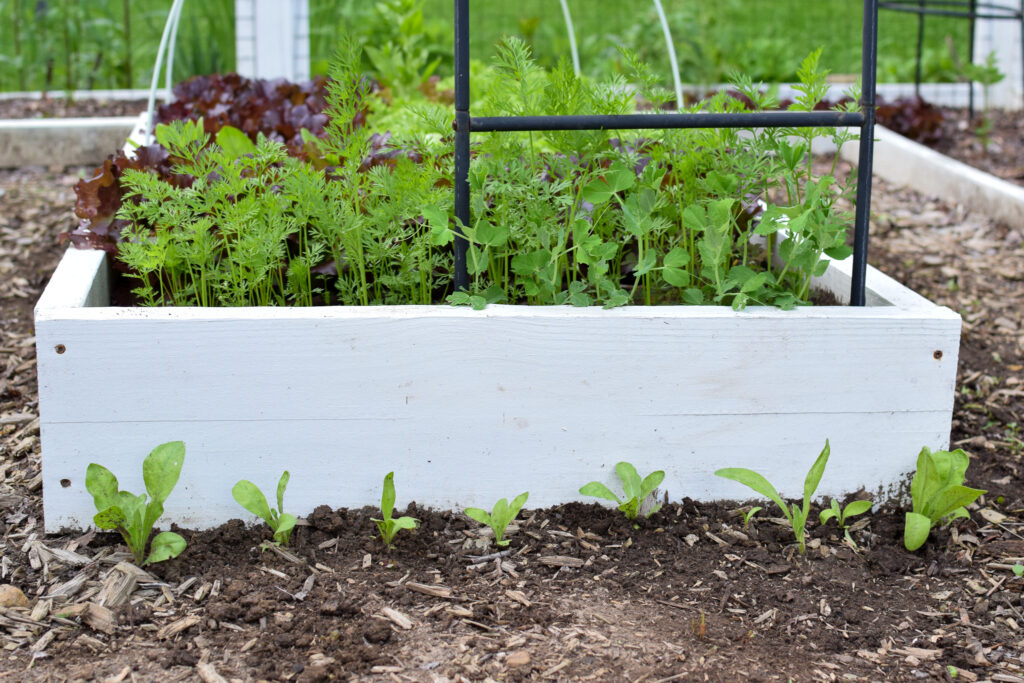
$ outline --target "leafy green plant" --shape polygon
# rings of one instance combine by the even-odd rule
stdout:
[[[925,446],[919,454],[915,473],[911,485],[912,511],[906,512],[904,540],[906,549],[913,551],[921,547],[928,538],[932,526],[945,518],[949,520],[969,516],[965,506],[973,502],[987,491],[967,487],[963,485],[970,460],[968,455],[962,450],[933,452]]]
[[[581,495],[600,498],[615,502],[628,519],[635,522],[641,513],[647,519],[660,509],[662,505],[655,503],[642,512],[642,506],[664,479],[665,475],[664,471],[660,470],[651,473],[641,480],[636,468],[632,464],[623,461],[616,464],[615,469],[622,482],[624,491],[624,498],[620,498],[603,483],[595,481],[586,484],[578,490]]]
[[[805,477],[802,505],[794,504],[790,507],[781,497],[774,486],[761,474],[746,468],[726,468],[717,470],[714,475],[738,482],[773,501],[781,510],[791,526],[801,554],[805,552],[805,541],[806,523],[810,508],[811,500],[824,472],[830,453],[830,445],[827,439],[825,445]]]
[[[752,506],[747,510],[741,512],[743,520],[743,526],[745,530],[749,525],[757,513],[764,509],[760,506]]]
[[[483,509],[470,507],[464,510],[465,514],[472,519],[491,528],[494,533],[496,545],[504,547],[508,545],[509,541],[504,539],[504,533],[510,522],[514,520],[528,499],[529,493],[525,492],[515,498],[510,505],[506,498],[499,499],[494,505],[490,515]]]
[[[237,503],[249,512],[263,519],[271,528],[275,542],[288,546],[291,532],[297,521],[295,516],[283,511],[283,497],[290,478],[290,473],[286,469],[280,478],[277,488],[277,509],[270,508],[265,496],[257,486],[248,480],[240,480],[233,487],[232,494]]]
[[[384,479],[381,507],[382,519],[371,518],[371,521],[375,522],[380,532],[382,540],[388,548],[392,548],[394,539],[400,530],[416,528],[419,520],[408,516],[396,518],[392,517],[395,501],[394,472],[389,472]]]
[[[844,507],[841,507],[839,502],[833,498],[829,508],[822,510],[819,514],[819,521],[821,525],[825,525],[830,519],[835,519],[843,532],[846,539],[852,542],[847,523],[850,518],[864,513],[870,510],[873,504],[872,500],[862,500],[852,501]]]
[[[117,478],[106,468],[96,463],[88,464],[86,476],[86,489],[92,495],[98,512],[93,519],[96,526],[102,529],[117,530],[122,536],[132,553],[135,563],[140,566],[175,558],[186,548],[186,541],[179,534],[167,531],[157,534],[150,544],[150,554],[146,555],[146,545],[155,523],[164,512],[163,504],[178,481],[185,454],[184,442],[176,441],[157,446],[143,461],[143,478],[147,494],[137,495],[119,490]]]
[[[1014,575],[1018,578],[1024,576],[1024,564],[1019,563],[1015,563],[1015,564],[1011,566],[1011,570]]]

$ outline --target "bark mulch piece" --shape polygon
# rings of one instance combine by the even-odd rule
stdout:
[[[182,531],[190,547],[175,561],[134,569],[119,539],[109,534],[46,536],[42,530],[37,401],[31,307],[60,255],[55,236],[71,223],[73,173],[0,172],[0,522],[0,582],[22,590],[26,600],[0,609],[0,677],[23,681],[232,681],[269,680],[494,681],[847,680],[1024,681],[1022,580],[1011,569],[1024,559],[1024,488],[1021,472],[1024,373],[1021,235],[931,199],[877,185],[871,261],[916,289],[966,316],[952,439],[975,456],[967,484],[989,489],[966,520],[937,531],[922,550],[909,554],[902,546],[902,510],[884,509],[858,519],[852,534],[856,547],[844,542],[836,527],[811,524],[807,555],[797,554],[789,532],[770,507],[745,528],[736,507],[673,500],[636,530],[613,509],[579,504],[523,512],[507,550],[497,550],[477,525],[458,513],[423,510],[411,503],[405,512],[424,522],[387,551],[374,536],[370,510],[318,509],[296,529],[288,549],[266,545],[267,531],[235,522],[207,532]]]

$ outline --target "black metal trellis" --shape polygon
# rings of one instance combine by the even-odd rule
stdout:
[[[973,61],[976,19],[997,20],[1014,20],[1020,23],[1022,40],[1024,37],[1024,4],[1018,8],[999,3],[973,0],[879,0],[879,8],[918,15],[915,70],[915,94],[920,96],[921,72],[925,19],[926,15],[968,19],[968,61]],[[973,81],[968,81],[969,114],[973,118],[974,113],[974,92]]]
[[[591,115],[496,117],[471,117],[469,111],[470,93],[469,70],[469,0],[454,0],[455,142],[455,216],[464,226],[470,223],[469,167],[470,163],[470,133],[557,130],[607,130],[683,128],[814,127],[860,127],[860,137],[858,177],[854,234],[854,254],[850,301],[851,306],[864,306],[869,224],[875,114],[878,10],[879,0],[864,0],[864,19],[862,39],[862,91],[860,112],[770,112],[726,114]],[[468,244],[457,225],[458,234],[454,246],[456,290],[466,289],[470,285],[466,257]]]

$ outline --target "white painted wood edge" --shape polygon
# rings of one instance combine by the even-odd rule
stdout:
[[[876,176],[931,196],[962,204],[972,210],[1015,227],[1024,226],[1024,188],[979,170],[902,136],[881,126],[876,126],[873,171]],[[843,146],[841,153],[843,158],[853,163],[858,163],[859,141],[854,140]]]

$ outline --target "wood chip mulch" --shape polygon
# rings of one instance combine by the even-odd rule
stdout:
[[[967,520],[935,533],[923,550],[910,554],[902,548],[902,511],[881,509],[856,523],[851,546],[832,526],[811,525],[808,553],[801,558],[775,512],[767,509],[745,528],[735,506],[674,501],[636,530],[611,509],[582,504],[526,512],[501,551],[463,515],[409,508],[424,524],[387,552],[374,538],[368,510],[317,510],[297,529],[290,548],[267,547],[265,530],[232,523],[208,532],[183,532],[190,546],[179,559],[140,570],[131,565],[120,539],[92,533],[51,536],[43,534],[38,415],[31,308],[61,254],[55,236],[69,224],[75,172],[0,171],[0,585],[0,679],[26,681],[234,681],[269,680],[494,681],[851,680],[1024,682],[1024,581],[1012,569],[1024,560],[1024,486],[1021,479],[1024,414],[1024,257],[1021,233],[929,198],[878,184],[871,261],[932,299],[960,311],[965,319],[952,440],[974,456],[968,484],[989,490]]]

